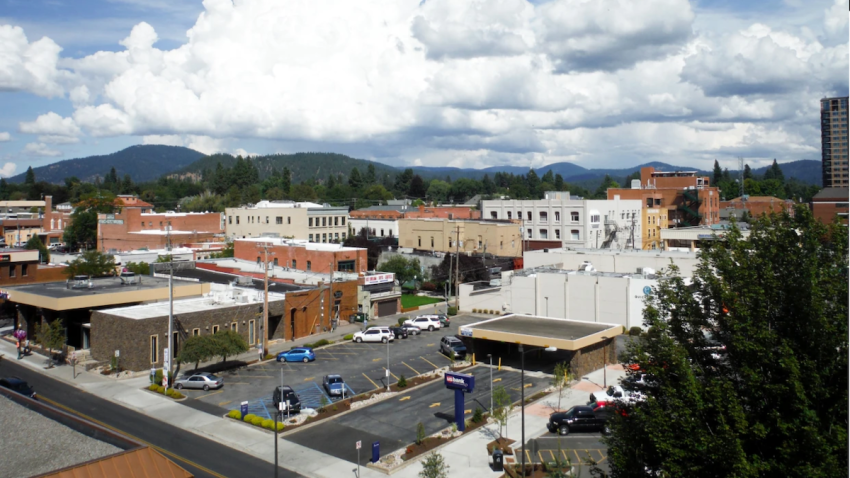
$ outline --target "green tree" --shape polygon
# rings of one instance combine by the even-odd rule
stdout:
[[[620,186],[610,175],[606,174],[602,182],[595,192],[594,194],[594,198],[599,199],[607,199],[607,190],[610,188],[619,188]]]
[[[358,168],[354,167],[349,175],[348,181],[348,185],[355,191],[359,191],[363,186],[363,181],[360,172]]]
[[[214,356],[221,356],[223,364],[228,356],[234,356],[249,350],[249,346],[243,337],[236,332],[231,330],[222,330],[213,335],[213,344]]]
[[[29,166],[26,172],[25,177],[24,183],[28,188],[34,186],[36,181],[36,177],[34,172],[31,166]]]
[[[196,371],[200,363],[207,361],[218,355],[218,350],[217,345],[214,340],[214,336],[210,335],[200,335],[190,337],[181,344],[181,349],[176,359],[178,363],[195,363],[195,369]]]
[[[474,180],[466,178],[460,178],[451,183],[451,193],[452,201],[456,203],[461,203],[471,198],[475,195],[479,193],[480,183]]]
[[[106,214],[115,212],[115,195],[108,191],[96,190],[82,196],[75,206],[75,210],[71,215],[71,224],[66,226],[63,235],[63,242],[74,248],[81,246],[88,248],[95,247],[97,237],[98,213]]]
[[[748,179],[754,179],[752,171],[748,164],[745,164],[744,168],[744,172],[743,175],[745,180]]]
[[[314,188],[307,184],[302,183],[295,186],[292,186],[290,195],[293,200],[298,201],[318,201],[318,196]]]
[[[286,195],[290,195],[291,187],[292,175],[290,170],[288,167],[284,167],[281,176],[280,183],[280,187]]]
[[[393,199],[392,193],[385,189],[383,185],[376,184],[368,187],[363,194],[363,198],[372,202],[376,202],[382,204],[389,200]]]
[[[493,391],[493,407],[492,416],[499,425],[499,435],[501,439],[507,436],[507,425],[510,414],[514,407],[513,401],[506,389],[502,386],[497,386]]]
[[[564,391],[569,389],[569,385],[571,380],[569,364],[565,362],[557,363],[553,372],[552,386],[558,391],[558,410],[561,411],[561,401]]]
[[[89,250],[84,253],[69,263],[64,273],[70,278],[72,278],[78,275],[83,275],[91,277],[98,277],[108,275],[114,273],[116,267],[113,256],[96,250]]]
[[[39,255],[40,263],[46,263],[50,262],[50,254],[48,249],[41,240],[37,234],[34,234],[26,243],[24,246],[24,249],[33,250],[39,250]]]
[[[128,262],[125,266],[126,269],[138,275],[150,275],[150,265],[145,262]]]
[[[53,368],[54,364],[53,355],[53,349],[61,349],[65,344],[65,329],[62,323],[61,319],[56,319],[52,322],[45,321],[35,326],[35,341],[44,348],[48,350],[49,362],[48,368]]]
[[[496,191],[496,186],[491,179],[489,175],[485,173],[484,177],[482,178],[481,185],[481,190],[483,194],[488,195],[493,195]]]
[[[211,254],[212,258],[234,258],[234,245],[233,241],[228,241],[223,249],[219,252]]]
[[[423,468],[418,475],[421,478],[447,478],[450,466],[446,464],[442,455],[437,452],[432,452],[423,460],[422,465]]]
[[[402,196],[406,195],[410,188],[410,182],[412,181],[414,174],[413,170],[410,168],[406,168],[402,173],[397,175],[393,186],[393,190],[397,193],[397,196]]]
[[[720,166],[718,161],[715,159],[714,163],[712,185],[715,186],[719,185],[723,180],[723,172]]]
[[[412,179],[410,183],[410,188],[408,191],[408,196],[416,198],[422,198],[426,197],[427,192],[427,188],[421,176],[417,174]]]
[[[443,180],[435,179],[431,181],[426,193],[427,198],[434,202],[436,204],[440,204],[446,202],[449,196],[451,189],[451,185]]]
[[[746,240],[736,228],[701,252],[699,264],[689,284],[674,271],[650,297],[644,315],[644,324],[656,333],[628,345],[624,360],[638,365],[648,379],[643,386],[627,379],[623,386],[647,394],[644,402],[626,406],[625,416],[615,415],[611,423],[612,434],[607,440],[612,476],[767,477],[828,477],[845,475],[848,465],[847,411],[848,407],[848,266],[847,229],[836,223],[825,225],[815,220],[807,208],[800,205],[791,218],[788,214],[764,216],[754,220]]]
[[[368,186],[376,183],[377,179],[376,169],[373,163],[370,162],[367,168],[367,171],[364,178],[364,183]]]
[[[417,276],[422,277],[420,263],[418,259],[407,259],[401,255],[397,255],[378,265],[378,270],[384,272],[390,272],[395,273],[396,277],[400,284],[403,284],[414,279]]]
[[[540,179],[536,172],[532,169],[530,169],[526,176],[526,185],[532,197],[536,199],[536,198],[541,197],[540,190]]]
[[[556,191],[564,191],[565,189],[565,183],[563,178],[561,174],[557,174],[555,175],[554,186]]]

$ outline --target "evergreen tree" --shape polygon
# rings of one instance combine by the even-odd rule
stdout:
[[[406,195],[410,188],[410,182],[412,181],[414,174],[413,170],[411,168],[407,168],[400,174],[396,176],[395,183],[393,187],[394,191],[400,196]]]
[[[288,167],[284,167],[281,174],[280,187],[286,196],[290,196],[292,176],[291,172]]]
[[[752,172],[749,165],[745,163],[744,170],[744,180],[750,179],[754,179],[753,176]]]
[[[133,183],[130,174],[125,174],[121,185],[120,192],[122,194],[131,194],[133,191]]]
[[[325,184],[328,189],[333,189],[336,185],[336,179],[334,174],[329,174]]]
[[[488,195],[493,195],[496,191],[496,186],[490,178],[489,175],[485,173],[484,177],[482,179],[481,190],[483,194]]]
[[[424,182],[422,178],[418,174],[413,176],[410,183],[410,188],[407,194],[411,197],[420,198],[426,197],[427,190]]]
[[[353,167],[349,176],[348,181],[348,185],[355,191],[360,191],[363,186],[363,181],[359,170],[357,167]]]
[[[554,186],[556,191],[564,191],[565,189],[565,183],[563,178],[561,174],[557,174],[555,175]]]
[[[781,168],[778,164],[776,160],[775,158],[770,169],[772,170],[773,174],[773,178],[783,183],[784,183],[785,177],[784,179],[784,174]]]
[[[553,173],[551,169],[549,169],[541,178],[542,182],[545,182],[550,184],[554,184],[555,179]]]
[[[620,186],[610,175],[606,174],[602,182],[594,194],[594,198],[599,199],[607,199],[607,190],[610,188],[619,188]]]
[[[370,186],[376,183],[377,179],[376,169],[374,165],[370,161],[370,164],[368,165],[366,174],[364,178],[364,181],[367,186]]]
[[[216,194],[222,195],[226,194],[230,187],[232,186],[229,171],[225,169],[221,162],[217,163],[211,187]]]
[[[541,196],[539,191],[540,185],[540,179],[537,174],[533,169],[530,169],[526,177],[526,182],[528,190],[532,197],[536,199]]]
[[[723,173],[721,168],[717,160],[715,158],[714,164],[713,175],[712,186],[716,186],[722,182],[723,178]]]
[[[36,180],[35,174],[31,166],[26,171],[24,184],[29,187],[33,186],[35,184]]]
[[[119,182],[117,174],[115,167],[111,167],[110,171],[106,175],[104,178],[104,187],[109,190],[115,193],[118,193]]]

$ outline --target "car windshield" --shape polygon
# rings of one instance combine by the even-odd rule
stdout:
[[[329,377],[328,382],[328,383],[333,384],[337,383],[341,383],[344,381],[340,378],[342,377]]]
[[[565,417],[567,418],[571,418],[575,416],[576,412],[575,408],[571,408],[565,413]]]

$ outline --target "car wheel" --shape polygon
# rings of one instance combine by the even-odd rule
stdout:
[[[388,340],[386,337],[382,339],[382,343],[386,343],[385,344],[389,341]]]
[[[206,383],[203,387],[204,392],[205,391],[209,391],[210,388],[208,384],[207,386]]]
[[[309,361],[310,360],[306,357],[301,360],[305,363],[308,363]]]
[[[278,358],[276,358],[276,360],[278,363],[282,361],[281,360],[278,356]]]
[[[569,427],[565,425],[562,425],[559,429],[559,434],[563,436],[565,436],[569,434],[570,432]]]
[[[183,387],[183,385],[181,384],[177,384],[175,387],[176,389],[181,390]]]
[[[360,343],[362,343],[362,338],[359,337],[355,339],[355,342]]]
[[[430,325],[428,329],[429,331],[433,332],[435,329],[433,325]]]

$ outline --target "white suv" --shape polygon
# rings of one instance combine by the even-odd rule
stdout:
[[[421,330],[425,330],[432,331],[440,329],[442,326],[438,315],[423,315],[415,318],[411,320],[406,321],[404,325],[412,325],[417,327]]]
[[[356,332],[353,336],[352,340],[357,343],[366,342],[381,342],[386,343],[394,340],[394,334],[386,327],[371,327],[364,331]]]

